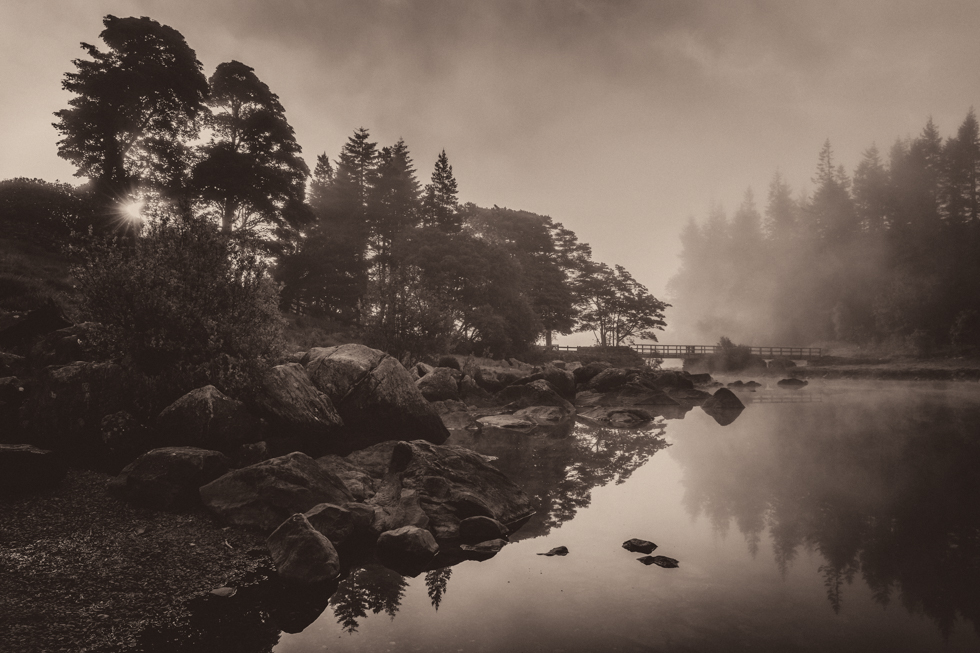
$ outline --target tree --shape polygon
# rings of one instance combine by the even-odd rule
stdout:
[[[857,219],[863,231],[870,234],[878,234],[883,233],[886,227],[888,204],[888,174],[881,160],[879,151],[873,143],[866,151],[854,174],[853,186],[854,202]]]
[[[655,330],[662,330],[665,325],[663,312],[669,305],[653,297],[643,285],[634,280],[626,269],[618,265],[613,269],[603,263],[591,263],[579,278],[577,292],[583,306],[579,318],[579,331],[593,331],[600,346],[619,346],[624,342],[632,342],[636,337],[656,341]]]
[[[458,200],[458,189],[452,167],[449,163],[445,150],[442,150],[437,159],[431,178],[431,183],[425,187],[424,196],[423,221],[426,226],[435,226],[448,233],[454,233],[459,231],[461,227],[460,208]]]
[[[101,227],[103,222],[98,219],[89,195],[83,188],[77,188],[65,183],[51,183],[38,179],[15,178],[0,181],[0,233],[48,246],[62,244],[75,232],[86,232],[90,226]]]
[[[976,224],[980,221],[980,126],[972,107],[957,132],[956,137],[948,140],[944,148],[945,174],[943,193],[943,211],[946,221],[953,225]]]
[[[792,197],[791,189],[777,170],[770,184],[764,229],[769,241],[780,244],[787,244],[793,240],[798,227],[798,206]]]
[[[213,110],[208,123],[212,131],[212,139],[200,149],[201,159],[193,169],[192,184],[196,194],[212,214],[219,219],[223,233],[230,234],[234,228],[241,232],[254,232],[261,227],[298,227],[309,221],[310,217],[304,205],[305,183],[310,171],[300,155],[301,151],[278,98],[255,74],[252,68],[237,61],[219,64],[209,82],[211,92],[206,104]]]
[[[59,155],[78,166],[77,175],[93,180],[98,201],[107,206],[131,199],[136,195],[147,192],[167,197],[179,196],[186,181],[189,153],[185,142],[198,134],[197,116],[203,111],[208,89],[200,61],[179,32],[145,17],[118,18],[109,14],[103,21],[105,28],[99,36],[109,48],[105,51],[84,42],[82,47],[92,60],[74,59],[77,72],[66,73],[62,88],[76,95],[69,103],[69,107],[55,113],[59,120],[53,124],[62,137],[59,143]]]

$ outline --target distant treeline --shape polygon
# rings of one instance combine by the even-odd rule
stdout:
[[[796,195],[777,172],[770,186],[764,215],[758,210],[750,189],[731,220],[717,207],[701,224],[691,219],[683,233],[682,267],[669,286],[677,308],[673,323],[711,340],[724,333],[744,343],[803,344],[831,340],[896,347],[927,353],[936,347],[962,349],[980,345],[980,130],[972,108],[954,136],[944,140],[930,118],[919,137],[900,139],[892,147],[886,162],[873,144],[850,176],[834,162],[829,140],[819,154],[812,195]]]
[[[66,109],[56,112],[60,156],[77,165],[77,176],[89,179],[83,188],[24,179],[0,181],[0,222],[32,226],[19,231],[56,240],[75,230],[125,235],[120,246],[138,237],[162,237],[159,229],[140,232],[142,222],[202,221],[215,225],[235,248],[250,248],[272,263],[268,272],[280,285],[283,310],[326,317],[373,345],[400,356],[449,351],[510,356],[555,333],[593,331],[599,344],[618,345],[634,337],[654,338],[653,331],[662,327],[664,306],[623,268],[592,261],[590,247],[549,217],[495,207],[490,210],[459,202],[456,178],[445,151],[439,153],[428,185],[420,183],[407,145],[402,140],[379,148],[366,129],[356,129],[334,161],[322,153],[311,176],[278,97],[247,65],[234,61],[219,64],[210,79],[179,31],[147,18],[109,17],[100,36],[106,49],[82,43],[86,54],[64,78],[63,87],[74,95]]]

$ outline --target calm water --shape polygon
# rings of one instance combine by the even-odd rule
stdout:
[[[498,465],[535,497],[539,512],[493,560],[467,562],[409,579],[372,565],[350,574],[318,619],[298,634],[281,634],[276,653],[331,651],[980,651],[980,388],[975,384],[888,383],[812,384],[802,391],[765,390],[741,395],[748,405],[732,424],[723,426],[698,408],[639,431],[599,429],[578,423],[566,436],[456,432],[452,440],[499,457]],[[634,536],[658,543],[655,553],[680,560],[677,570],[643,565],[620,545]],[[565,558],[535,555],[562,544],[571,551]]]

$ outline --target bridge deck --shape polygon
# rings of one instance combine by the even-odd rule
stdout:
[[[706,356],[722,352],[722,347],[715,345],[680,345],[658,344],[635,344],[628,347],[645,357],[668,358],[682,358]],[[781,357],[797,360],[807,360],[821,356],[821,348],[799,347],[790,347],[750,346],[751,354],[769,359]],[[553,345],[552,349],[560,351],[590,351],[593,347],[582,347]]]

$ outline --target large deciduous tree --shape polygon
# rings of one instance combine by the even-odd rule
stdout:
[[[619,346],[636,338],[657,340],[655,330],[662,330],[665,325],[663,312],[669,305],[657,299],[648,292],[647,288],[635,280],[626,269],[618,265],[612,268],[603,263],[589,262],[577,282],[577,293],[582,304],[578,331],[593,331],[599,346]]]
[[[186,180],[189,150],[185,142],[198,134],[197,118],[204,108],[208,85],[195,54],[178,31],[145,17],[118,18],[109,14],[103,21],[105,28],[100,36],[109,49],[103,50],[83,42],[82,47],[91,59],[75,59],[76,72],[66,73],[62,87],[76,96],[69,101],[69,108],[56,112],[58,120],[54,125],[62,137],[59,143],[59,155],[79,167],[76,175],[93,181],[100,202],[107,204],[123,201],[144,190],[166,196],[179,195]]]
[[[261,227],[301,226],[311,218],[304,209],[305,183],[309,171],[277,95],[255,75],[254,69],[236,60],[219,65],[210,80],[210,95],[207,103],[213,111],[208,122],[212,132],[212,140],[201,148],[201,158],[194,169],[191,181],[196,195],[220,221],[222,231],[228,234],[234,230],[252,232]]]

